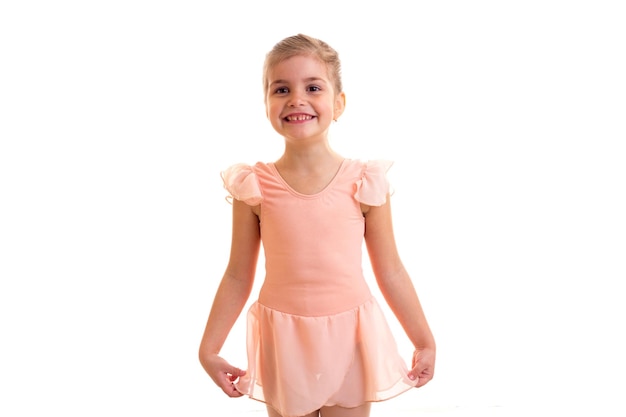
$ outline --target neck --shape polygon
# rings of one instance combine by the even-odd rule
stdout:
[[[276,162],[276,166],[286,170],[302,172],[310,172],[323,171],[340,163],[344,158],[331,149],[327,142],[318,146],[294,146],[286,145],[284,153]]]

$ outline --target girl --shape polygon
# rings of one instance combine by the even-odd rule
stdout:
[[[269,417],[369,417],[371,402],[389,399],[413,387],[424,386],[434,375],[435,343],[412,282],[399,257],[394,238],[386,173],[391,164],[384,161],[362,161],[347,159],[336,153],[329,145],[328,135],[331,124],[341,116],[345,107],[338,53],[324,42],[301,34],[281,40],[266,56],[263,74],[266,112],[272,126],[285,140],[284,154],[274,163],[236,164],[222,173],[225,188],[232,198],[233,222],[230,259],[214,300],[199,350],[200,362],[213,381],[230,397],[246,396],[266,403]],[[246,371],[236,368],[219,356],[221,348],[251,293],[261,242],[265,253],[265,279],[256,302],[249,308],[247,339],[248,367]],[[382,311],[367,286],[361,267],[362,241],[364,239],[378,287],[415,347],[410,371],[401,357]]]

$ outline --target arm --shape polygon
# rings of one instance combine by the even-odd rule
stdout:
[[[435,341],[427,321],[416,291],[408,274],[402,263],[396,246],[392,222],[389,194],[383,206],[364,206],[365,225],[365,241],[375,277],[382,294],[411,341],[415,347],[412,364],[413,369],[408,373],[411,379],[419,378],[418,387],[424,385],[433,377],[436,351]]]
[[[233,389],[232,382],[246,373],[230,365],[218,355],[229,333],[247,301],[252,290],[260,246],[259,220],[252,207],[238,200],[233,200],[233,216],[232,237],[230,257],[226,270],[216,293],[199,349],[199,359],[204,369],[219,387],[230,396],[242,395]]]

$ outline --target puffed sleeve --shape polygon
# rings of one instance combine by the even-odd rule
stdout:
[[[229,198],[234,198],[252,206],[258,205],[263,199],[258,180],[257,175],[253,170],[252,166],[240,163],[233,165],[221,172],[221,176],[224,183],[224,187],[230,194]]]
[[[393,161],[381,160],[372,160],[364,163],[361,177],[356,183],[356,191],[354,195],[355,199],[361,203],[371,206],[380,206],[386,203],[386,196],[390,193],[391,187],[387,177],[387,172],[393,164]]]

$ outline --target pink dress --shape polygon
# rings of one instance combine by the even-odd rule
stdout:
[[[272,163],[258,163],[253,166],[242,164],[234,165],[222,173],[225,187],[232,197],[253,206],[260,205],[260,228],[265,257],[265,278],[257,301],[249,308],[247,337],[248,373],[235,384],[238,390],[252,398],[267,403],[285,417],[302,416],[325,406],[355,407],[367,402],[386,400],[412,388],[417,383],[407,378],[408,368],[398,352],[397,346],[381,309],[372,295],[363,275],[362,257],[365,222],[359,203],[377,207],[385,203],[389,188],[386,173],[392,163],[385,161],[362,161],[346,159],[331,182],[321,192],[311,195],[299,194],[284,181]]]

